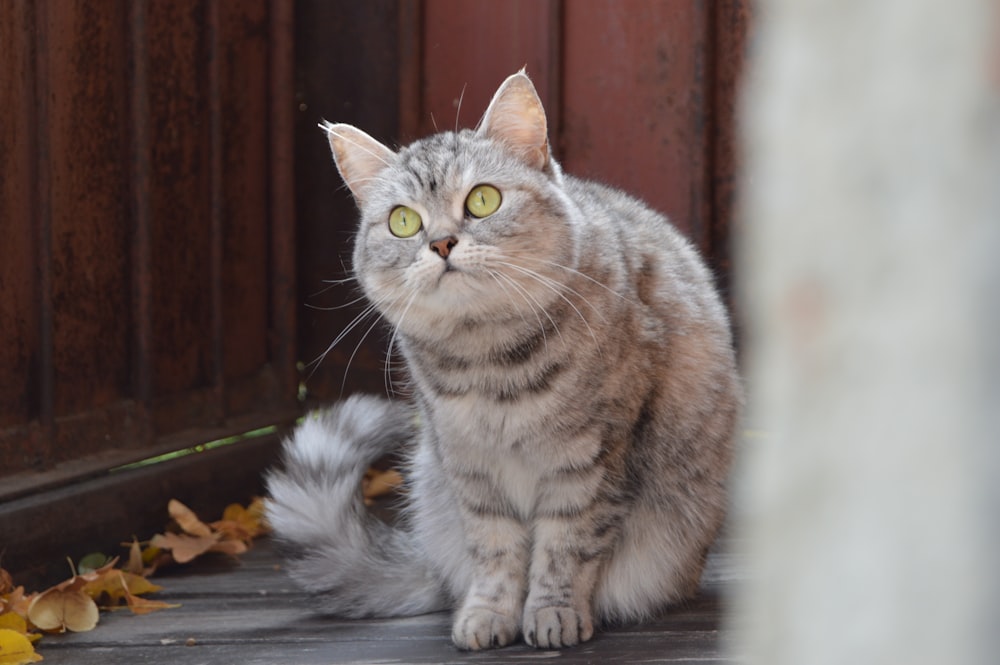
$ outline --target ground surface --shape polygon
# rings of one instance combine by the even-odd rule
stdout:
[[[279,558],[265,538],[235,564],[229,561],[197,562],[187,568],[153,578],[165,588],[156,597],[182,606],[140,617],[123,612],[102,615],[101,623],[93,632],[45,637],[37,647],[46,665],[106,665],[155,663],[159,665],[324,665],[335,663],[517,663],[555,660],[568,663],[732,663],[721,629],[723,599],[727,585],[734,579],[736,567],[732,554],[712,553],[699,596],[685,606],[673,609],[651,623],[602,631],[589,643],[562,651],[538,651],[519,645],[496,651],[473,653],[458,652],[450,643],[449,615],[441,613],[394,620],[346,621],[313,615],[308,597],[292,585],[280,568]]]

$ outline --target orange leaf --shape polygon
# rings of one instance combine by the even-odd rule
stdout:
[[[25,635],[11,629],[0,628],[0,665],[24,665],[41,661],[42,657],[36,653],[30,641]]]
[[[180,604],[171,604],[166,602],[147,599],[139,597],[137,594],[147,592],[138,590],[134,592],[129,588],[129,584],[123,576],[121,582],[124,590],[126,602],[131,611],[135,614],[145,614],[164,609],[180,607]],[[148,589],[149,591],[160,590],[158,586],[149,584],[156,589]],[[143,582],[149,583],[142,578],[137,578]]]
[[[5,596],[0,598],[0,614],[7,613],[15,613],[23,617],[27,616],[28,607],[36,594],[29,595],[25,595],[23,587],[19,586],[11,591]]]
[[[83,632],[91,630],[96,626],[99,618],[98,607],[92,598],[82,591],[74,589],[62,589],[54,587],[35,597],[28,609],[28,619],[41,630],[63,632],[68,629],[74,632]]]
[[[9,572],[2,568],[0,568],[0,595],[5,595],[14,589],[12,577]]]
[[[212,535],[212,531],[210,527],[198,519],[197,515],[186,506],[175,499],[171,499],[168,505],[168,511],[171,516],[185,533],[195,536],[203,537]]]
[[[148,574],[143,560],[141,544],[134,537],[132,542],[129,546],[129,556],[127,561],[123,568],[126,572],[138,575],[144,575]],[[122,543],[123,547],[126,544]]]
[[[403,479],[401,474],[397,471],[393,469],[382,471],[371,469],[365,474],[363,482],[363,496],[367,499],[375,498],[391,492],[403,484]]]
[[[211,549],[218,542],[218,535],[210,533],[202,536],[169,533],[155,535],[150,542],[152,546],[171,551],[174,559],[177,563],[186,563]]]
[[[97,579],[88,582],[81,590],[96,601],[106,600],[102,607],[109,609],[127,601],[129,595],[148,593],[158,591],[163,588],[154,584],[142,577],[122,570],[108,570]]]
[[[249,549],[246,543],[241,540],[222,540],[213,545],[209,550],[210,551],[231,555],[233,556],[244,553]]]

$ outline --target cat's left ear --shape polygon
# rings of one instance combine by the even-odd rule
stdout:
[[[529,165],[541,170],[548,164],[550,157],[547,133],[547,124],[542,104],[532,83],[525,72],[521,71],[507,78],[495,94],[479,125],[478,133],[504,143]]]
[[[332,152],[338,171],[359,204],[364,202],[367,189],[383,169],[392,164],[396,156],[394,152],[361,130],[347,124],[338,124],[324,123],[321,127],[327,132]]]

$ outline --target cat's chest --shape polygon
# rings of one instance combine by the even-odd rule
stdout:
[[[599,430],[584,427],[567,434],[565,424],[570,421],[580,422],[587,419],[584,413],[575,414],[559,400],[534,399],[510,403],[486,403],[472,395],[436,401],[431,416],[445,456],[461,468],[492,474],[500,484],[514,491],[520,486],[527,486],[562,469],[586,463],[596,455],[601,445]]]

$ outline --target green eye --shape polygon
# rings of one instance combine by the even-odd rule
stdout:
[[[475,187],[469,194],[466,200],[466,209],[473,217],[482,218],[492,214],[500,207],[502,198],[500,192],[494,186],[483,184]]]
[[[389,228],[392,234],[400,238],[408,238],[414,236],[422,228],[422,221],[420,215],[414,210],[406,206],[397,206],[391,212],[389,218]]]

